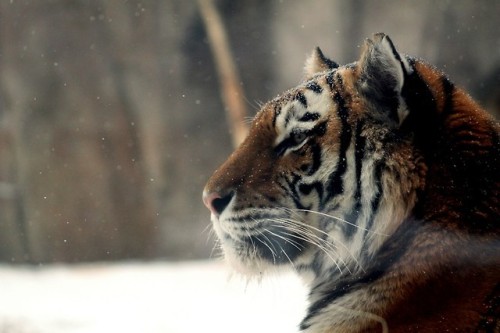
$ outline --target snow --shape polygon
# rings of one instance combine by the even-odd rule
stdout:
[[[305,312],[306,292],[300,281],[292,273],[264,278],[261,282],[249,281],[239,277],[232,277],[224,262],[202,261],[174,263],[163,262],[68,265],[53,265],[38,267],[0,265],[0,333],[63,333],[138,332],[145,333],[240,332],[297,332],[299,323]]]

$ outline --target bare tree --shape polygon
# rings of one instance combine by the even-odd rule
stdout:
[[[198,0],[201,15],[203,19],[218,72],[221,89],[222,98],[226,109],[233,140],[233,144],[235,147],[239,145],[247,135],[248,129],[244,121],[247,115],[247,111],[244,102],[244,93],[240,83],[240,79],[236,67],[234,63],[227,36],[222,20],[212,0]]]

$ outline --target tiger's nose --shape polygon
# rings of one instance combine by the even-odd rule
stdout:
[[[224,195],[217,192],[203,192],[203,201],[205,205],[211,212],[213,214],[218,217],[222,214],[222,212],[226,209],[234,195],[235,192],[231,191]]]

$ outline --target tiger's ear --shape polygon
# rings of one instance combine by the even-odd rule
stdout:
[[[310,78],[316,74],[320,72],[326,71],[340,67],[337,63],[325,57],[323,53],[319,47],[316,47],[313,51],[311,55],[307,58],[304,69],[306,78]]]
[[[365,43],[363,52],[359,61],[360,76],[358,82],[358,88],[363,95],[367,98],[374,107],[399,125],[403,122],[404,118],[408,115],[408,111],[401,94],[405,80],[412,70],[406,58],[398,53],[391,40],[388,36],[382,33],[374,34],[373,40],[368,39]]]

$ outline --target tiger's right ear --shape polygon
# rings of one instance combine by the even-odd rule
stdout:
[[[389,37],[382,33],[376,33],[372,40],[366,40],[361,57],[358,63],[360,74],[358,82],[358,89],[374,107],[380,115],[384,115],[395,122],[400,125],[409,112],[402,96],[402,91],[405,81],[412,72],[412,69],[405,56],[398,53],[394,45]]]
[[[340,67],[337,63],[325,57],[323,53],[319,47],[316,47],[306,61],[304,70],[305,72],[306,80],[312,77],[316,74],[320,72],[326,71]]]

